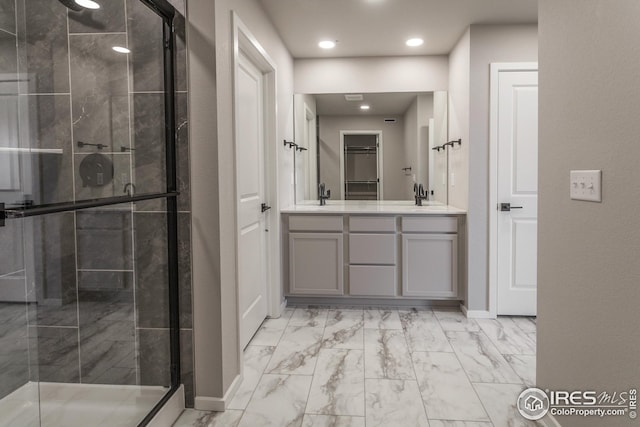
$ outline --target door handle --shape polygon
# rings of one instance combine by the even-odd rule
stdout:
[[[513,209],[523,209],[523,207],[521,206],[511,206],[511,204],[509,203],[500,203],[499,208],[500,211],[503,212],[508,212],[512,210]]]
[[[263,213],[268,210],[271,209],[271,206],[267,206],[267,204],[266,203],[262,203],[261,206],[261,212]]]

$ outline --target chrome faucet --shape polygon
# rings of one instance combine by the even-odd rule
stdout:
[[[330,190],[326,190],[326,194],[325,191],[325,185],[326,184],[323,183],[319,184],[319,195],[320,205],[322,206],[326,205],[326,200],[330,198],[331,192]]]
[[[428,200],[428,196],[425,192],[423,185],[421,184],[414,183],[414,194],[415,202],[417,206],[422,206],[422,200]]]

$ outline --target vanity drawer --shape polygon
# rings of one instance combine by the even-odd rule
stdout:
[[[352,216],[349,220],[349,232],[388,232],[392,233],[396,231],[396,217],[356,216]]]
[[[343,216],[325,216],[303,215],[289,216],[289,231],[343,231]]]
[[[396,234],[349,234],[349,264],[383,264],[392,265],[396,264]]]
[[[350,295],[366,296],[396,296],[396,266],[349,266],[349,283],[350,287],[349,292]]]
[[[458,217],[449,217],[431,216],[429,217],[402,217],[402,231],[405,232],[441,233],[456,233],[458,228]]]

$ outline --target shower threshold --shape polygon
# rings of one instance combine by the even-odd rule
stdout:
[[[150,386],[112,385],[29,382],[0,400],[0,427],[136,427],[170,389],[164,387]]]

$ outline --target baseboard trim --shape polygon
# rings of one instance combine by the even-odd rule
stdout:
[[[560,423],[549,413],[547,413],[542,419],[538,421],[543,427],[562,427]]]
[[[461,303],[460,308],[462,312],[467,318],[480,319],[491,319],[496,318],[489,311],[485,310],[468,310],[466,306],[462,304]]]
[[[164,427],[173,425],[176,420],[180,417],[185,408],[184,386],[182,384],[180,387],[171,397],[147,425],[149,427]]]
[[[289,307],[304,306],[312,305],[317,306],[359,306],[368,307],[372,306],[409,307],[456,307],[460,304],[460,300],[426,300],[410,298],[365,297],[344,296],[344,297],[335,296],[320,297],[294,296],[288,295],[287,299]]]
[[[287,306],[287,299],[284,299],[281,304],[280,308],[280,312],[278,313],[278,317],[280,317],[286,308]]]
[[[237,391],[241,383],[242,378],[241,375],[237,375],[223,397],[219,398],[200,396],[196,396],[194,400],[194,408],[198,410],[204,410],[209,411],[222,412],[226,410],[229,403]]]

